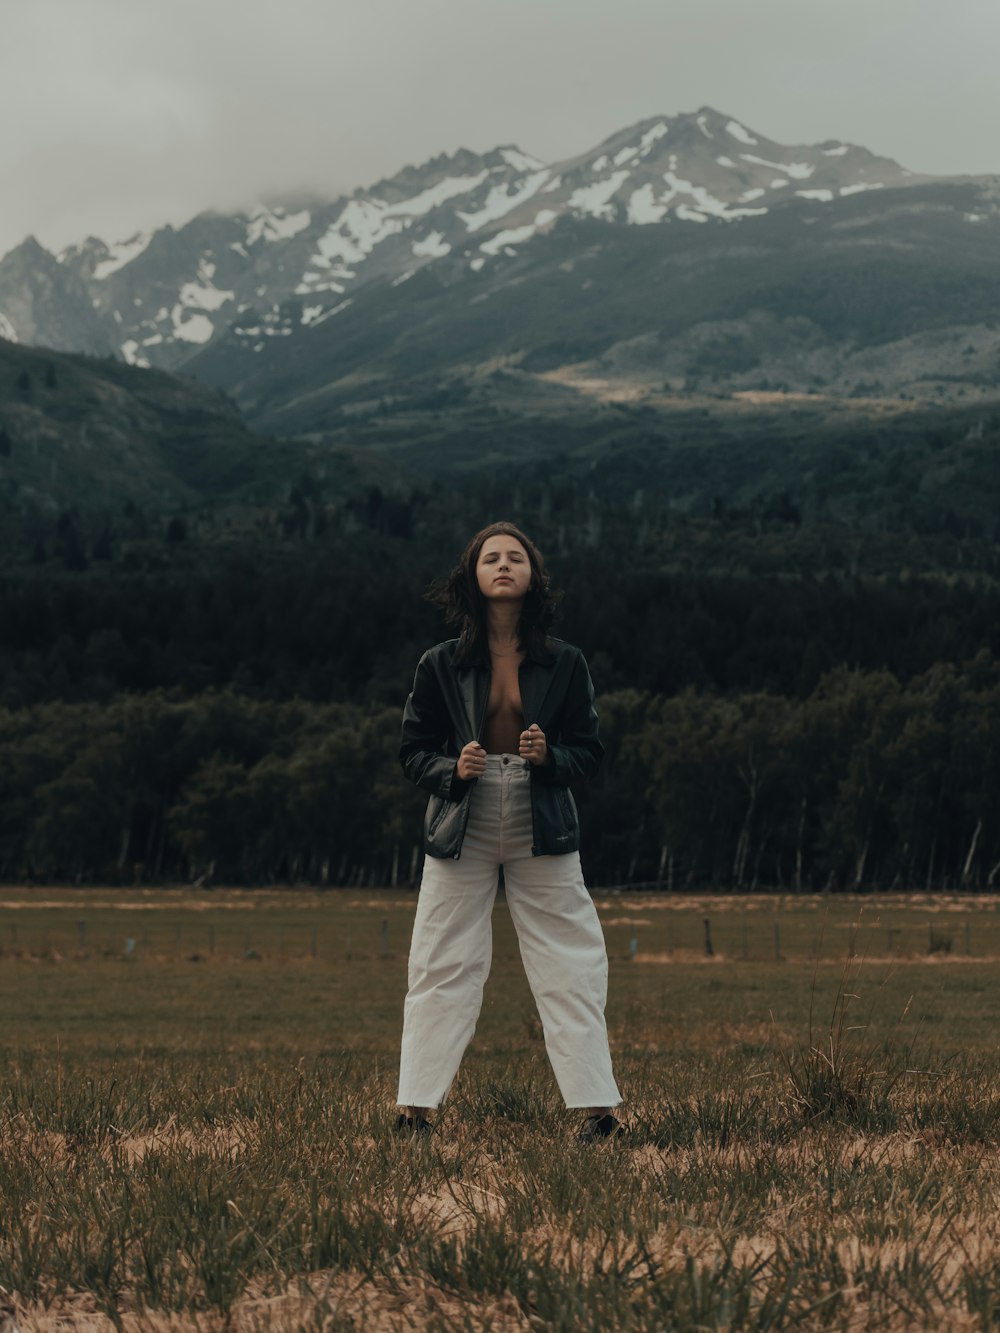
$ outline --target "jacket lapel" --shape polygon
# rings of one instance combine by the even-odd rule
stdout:
[[[536,723],[545,731],[546,727],[541,721],[545,701],[555,673],[550,667],[541,665],[527,658],[520,669],[519,681],[523,714],[526,727]]]
[[[481,673],[473,666],[460,669],[460,688],[467,721],[467,741],[478,740],[478,727],[480,711],[477,686]]]

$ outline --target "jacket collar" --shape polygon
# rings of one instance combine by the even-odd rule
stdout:
[[[470,739],[478,739],[478,726],[486,704],[486,680],[483,672],[489,669],[488,651],[483,658],[468,663],[458,669],[460,688],[468,723]],[[553,679],[552,675],[539,676],[533,671],[522,677],[522,704],[528,722],[537,722],[545,699]],[[530,662],[533,667],[551,668],[557,659],[555,653],[548,651],[533,653],[529,651],[522,666]]]
[[[525,661],[530,661],[537,665],[548,668],[552,667],[556,660],[555,652],[543,648],[535,650],[528,648]],[[458,671],[464,671],[476,667],[489,669],[490,665],[488,649],[483,648],[479,655],[458,666]]]

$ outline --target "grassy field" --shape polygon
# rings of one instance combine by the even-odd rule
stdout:
[[[0,1279],[20,1329],[90,1328],[391,1329],[988,1328],[1000,1321],[999,898],[597,898],[612,958],[608,1023],[631,1130],[626,1140],[587,1149],[573,1140],[579,1117],[561,1109],[504,903],[495,912],[495,962],[478,1031],[436,1133],[426,1145],[400,1142],[393,1133],[395,1072],[413,895],[363,891],[259,893],[5,889],[0,894]]]

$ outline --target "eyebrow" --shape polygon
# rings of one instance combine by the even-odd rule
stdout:
[[[527,558],[526,553],[520,548],[511,548],[505,552],[492,551],[484,552],[482,558],[488,558],[492,556],[498,556],[505,553],[508,557],[513,556],[520,558]]]

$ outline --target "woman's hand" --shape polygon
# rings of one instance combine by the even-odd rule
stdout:
[[[549,756],[545,734],[541,730],[535,722],[519,736],[519,756],[538,766],[545,764]]]
[[[482,775],[486,768],[486,750],[476,741],[472,741],[463,747],[458,757],[457,764],[457,773],[460,778],[467,781],[475,779]]]

